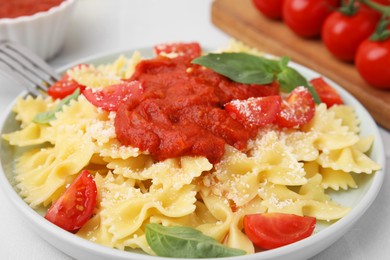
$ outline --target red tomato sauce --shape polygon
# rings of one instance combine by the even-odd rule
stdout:
[[[255,137],[257,130],[245,128],[242,124],[235,120],[225,111],[224,104],[234,99],[246,99],[253,96],[275,95],[275,91],[266,86],[260,85],[247,85],[234,82],[229,79],[199,65],[191,64],[189,58],[181,57],[172,59],[162,56],[158,56],[154,59],[141,61],[138,65],[134,74],[129,80],[137,80],[142,84],[144,91],[141,98],[122,105],[118,109],[115,121],[116,134],[118,139],[122,144],[137,147],[144,151],[149,151],[155,160],[162,160],[186,155],[193,156],[206,156],[212,164],[220,161],[224,153],[225,144],[229,144],[240,150],[244,150],[249,139]]]
[[[27,16],[32,15],[36,13],[46,11],[52,8],[52,7],[60,5],[64,0],[0,0],[0,18],[14,18],[22,16]]]

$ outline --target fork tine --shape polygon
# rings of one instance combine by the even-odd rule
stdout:
[[[34,95],[40,94],[40,90],[47,92],[49,87],[59,80],[59,75],[43,60],[34,53],[18,43],[5,41],[0,41],[0,68],[9,75],[11,75],[18,81],[28,87],[29,92]]]
[[[29,94],[30,92],[33,96],[37,96],[40,94],[37,88],[35,88],[31,81],[29,81],[18,73],[17,73],[9,67],[10,66],[4,63],[5,62],[0,61],[0,72],[5,70],[6,74],[7,75],[13,77],[11,78],[15,80],[18,82],[23,86],[28,88]]]
[[[43,83],[42,79],[41,79],[32,73],[24,66],[23,66],[19,63],[3,52],[0,52],[0,58],[3,62],[4,63],[10,67],[16,72],[20,74],[22,76],[29,81],[33,83],[42,90],[47,91],[48,87],[48,86]]]
[[[6,55],[11,59],[15,60],[16,62],[20,64],[24,67],[30,72],[38,78],[40,79],[44,79],[46,81],[51,85],[55,82],[55,78],[53,81],[53,76],[46,72],[38,66],[35,66],[30,60],[26,60],[26,56],[22,56],[22,54],[13,48],[9,46],[6,47],[8,48],[4,48],[0,50],[0,52],[4,53]]]
[[[31,62],[35,69],[38,69],[47,74],[55,81],[58,81],[60,78],[58,74],[54,72],[52,68],[50,66],[34,53],[30,51],[30,50],[19,44],[15,43],[10,44],[9,42],[6,44],[9,50],[12,50],[20,55],[18,56],[26,59]]]

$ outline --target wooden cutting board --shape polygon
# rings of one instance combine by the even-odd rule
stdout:
[[[214,0],[211,11],[211,18],[213,23],[218,27],[234,38],[241,41],[250,46],[258,48],[259,50],[280,56],[289,56],[292,60],[319,72],[337,83],[343,87],[359,100],[371,114],[378,124],[379,124],[390,131],[390,90],[381,90],[372,88],[361,78],[353,64],[342,62],[333,57],[327,50],[320,39],[305,39],[296,35],[282,22],[268,19],[259,13],[253,5],[251,0]]]

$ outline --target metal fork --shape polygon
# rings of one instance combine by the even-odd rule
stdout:
[[[3,72],[27,88],[28,92],[34,96],[36,96],[46,92],[51,85],[58,81],[60,77],[44,60],[28,49],[21,45],[14,42],[4,41],[0,41],[0,72]]]

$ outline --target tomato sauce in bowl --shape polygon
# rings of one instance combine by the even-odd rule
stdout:
[[[40,1],[34,0],[0,0],[0,19],[5,18],[15,18],[23,16],[29,16],[39,12],[43,12],[61,4],[65,0],[38,0]]]

